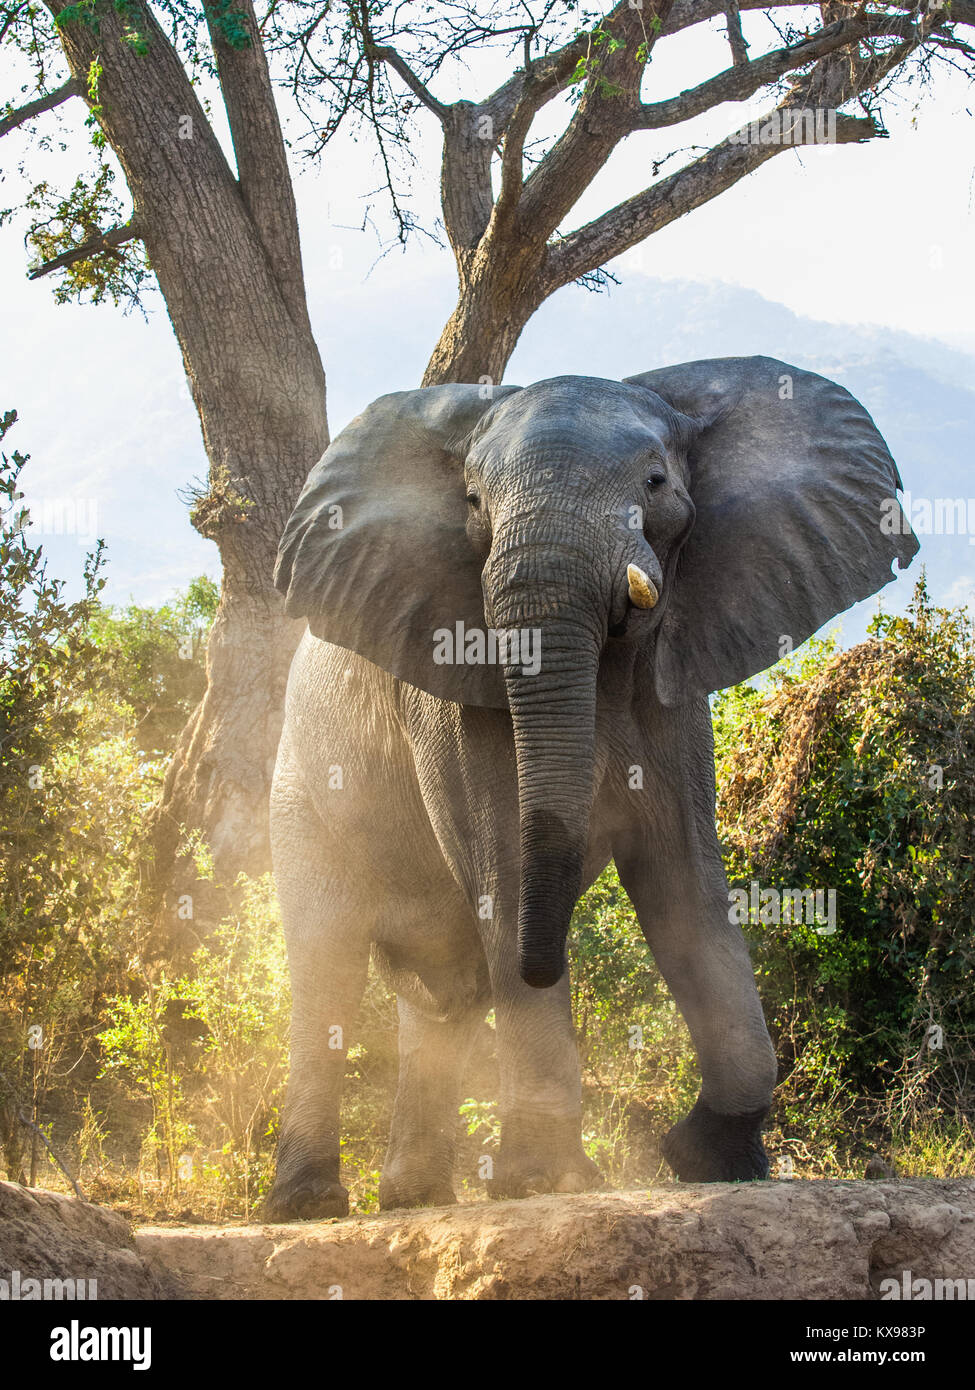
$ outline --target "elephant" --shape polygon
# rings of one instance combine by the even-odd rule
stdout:
[[[588,1190],[603,1180],[582,1146],[580,1069],[570,1008],[566,939],[575,902],[612,860],[694,1044],[702,1080],[696,1104],[665,1136],[662,1154],[681,1181],[761,1180],[769,1171],[761,1134],[778,1074],[746,943],[730,900],[715,823],[715,769],[709,694],[762,672],[832,617],[890,582],[919,549],[896,497],[901,477],[865,407],[834,381],[765,356],[694,361],[616,380],[564,375],[526,386],[446,384],[383,395],[341,432],[311,472],[280,541],[275,579],[289,617],[308,620],[290,671],[271,799],[272,856],[292,979],[291,1067],[266,1220],[283,1221],[348,1214],[340,1170],[340,1100],[347,1048],[371,959],[397,998],[399,1077],[379,1192],[381,1208],[449,1204],[464,1062],[490,1008],[495,1010],[501,1137],[488,1190],[493,1197]]]

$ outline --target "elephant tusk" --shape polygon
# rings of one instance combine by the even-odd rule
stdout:
[[[630,600],[638,607],[644,609],[651,609],[657,604],[659,596],[658,590],[645,572],[634,564],[627,564],[627,575]]]

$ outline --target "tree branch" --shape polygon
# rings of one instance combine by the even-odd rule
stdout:
[[[520,213],[525,227],[549,237],[604,165],[616,145],[632,131],[633,112],[639,108],[639,92],[645,65],[656,38],[652,20],[665,18],[672,0],[654,0],[647,13],[648,29],[643,12],[621,1],[602,22],[602,30],[617,47],[606,44],[606,56],[593,58],[593,69],[586,78],[585,90],[566,129],[525,183]],[[637,57],[642,44],[644,57]]]
[[[748,45],[744,39],[741,22],[738,0],[728,0],[727,6],[724,12],[727,24],[727,36],[732,55],[733,65],[737,67],[747,65],[749,61],[748,54]]]
[[[968,57],[975,57],[975,47],[955,37],[938,35],[931,40],[937,47],[952,51],[957,51]]]
[[[37,1123],[26,1113],[26,1107],[18,1108],[17,1115],[19,1122],[39,1136],[55,1166],[61,1171],[70,1184],[79,1200],[87,1204],[88,1200],[77,1181],[71,1175],[58,1156],[47,1137]]]
[[[235,15],[242,19],[250,39],[249,45],[233,47],[220,27],[218,10],[204,6],[235,155],[240,190],[284,299],[295,322],[310,331],[304,287],[297,215],[293,187],[264,49],[260,36],[252,0],[234,0]]]
[[[28,279],[35,280],[68,266],[102,252],[114,253],[119,246],[142,235],[138,220],[134,218],[127,223],[102,233],[66,251],[37,267],[28,271]]]
[[[11,111],[0,120],[0,138],[34,117],[58,106],[74,96],[82,96],[84,91],[83,84],[71,77],[60,87],[50,93],[41,96],[19,108]]]
[[[894,46],[884,55],[852,56],[846,76],[833,73],[834,56],[823,57],[810,72],[794,83],[788,97],[756,123],[760,127],[773,120],[790,120],[789,138],[763,144],[740,131],[683,169],[624,202],[550,248],[543,274],[546,295],[590,272],[634,246],[664,226],[718,196],[782,150],[818,141],[818,134],[787,115],[805,109],[811,100],[816,107],[829,94],[837,107],[877,83],[923,43],[931,28],[942,21],[938,13],[911,31],[914,37]],[[836,114],[835,143],[861,142],[882,134],[871,119]]]
[[[498,227],[516,208],[523,190],[523,156],[525,140],[532,122],[541,102],[536,99],[534,81],[529,71],[525,78],[522,93],[505,130],[501,167],[500,187],[492,218],[492,226]]]
[[[702,157],[626,201],[551,247],[544,274],[546,293],[574,281],[636,245],[665,226],[710,201],[784,150],[813,142],[800,126],[794,129],[789,143],[736,143],[733,138],[714,147]],[[880,134],[872,119],[836,115],[835,143],[863,142]],[[775,113],[767,113],[758,124],[768,121]],[[788,111],[784,104],[774,112]]]
[[[367,43],[368,53],[375,59],[386,63],[397,73],[405,84],[423,105],[432,112],[443,122],[448,119],[450,107],[436,99],[425,85],[396,50],[387,46],[375,46],[370,39]]]
[[[441,181],[445,226],[460,269],[493,220],[496,226],[498,219],[491,182],[491,152],[504,139],[501,186],[499,191],[500,217],[505,218],[522,193],[522,160],[524,144],[533,116],[562,90],[587,50],[591,37],[583,33],[556,51],[536,59],[506,80],[492,95],[477,105],[459,101],[446,109],[444,156]],[[490,139],[479,132],[483,122],[490,132]],[[518,130],[509,129],[516,120]]]
[[[589,36],[581,35],[553,53],[533,61],[531,68],[534,108],[536,112],[563,89],[581,57],[585,56]],[[523,93],[528,69],[520,69],[480,105],[485,113],[492,116],[497,134],[503,133]]]
[[[727,12],[727,0],[676,0],[669,15],[664,21],[659,38],[667,37]],[[975,25],[975,0],[952,0],[950,7],[938,12],[945,21]],[[768,11],[788,7],[804,7],[808,0],[777,0],[771,5],[765,0],[737,0],[737,6],[740,12],[756,10]],[[888,0],[892,8],[911,13],[918,9],[918,0]]]
[[[915,34],[911,21],[897,17],[873,15],[839,21],[792,45],[775,50],[754,61],[727,69],[694,88],[686,90],[676,97],[650,104],[643,104],[634,114],[631,130],[654,129],[684,122],[726,101],[743,101],[789,72],[868,37],[900,33]]]
[[[940,11],[932,11],[922,16],[918,25],[910,27],[903,42],[882,53],[861,61],[857,81],[857,91],[865,91],[879,84],[891,71],[895,69],[909,57],[911,52],[921,46],[945,21]]]
[[[467,259],[479,242],[493,215],[494,199],[491,170],[496,140],[492,116],[485,116],[483,108],[457,102],[451,109],[450,120],[444,125],[444,143],[441,173],[441,193],[444,224],[462,279]],[[483,138],[481,122],[485,119],[492,138]]]

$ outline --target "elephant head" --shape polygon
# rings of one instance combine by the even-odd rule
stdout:
[[[446,385],[383,396],[346,428],[313,469],[282,538],[276,574],[289,616],[307,615],[313,633],[358,653],[405,681],[446,700],[511,709],[518,769],[521,846],[519,969],[528,985],[550,987],[561,977],[568,924],[580,889],[592,797],[597,673],[607,642],[631,643],[652,670],[657,697],[668,706],[699,697],[763,670],[833,616],[891,581],[894,558],[903,569],[919,547],[894,498],[901,479],[868,412],[836,383],[766,357],[692,362],[616,382],[585,377],[559,377],[525,388]]]

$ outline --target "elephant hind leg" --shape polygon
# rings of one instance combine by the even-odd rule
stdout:
[[[303,909],[299,921],[308,923],[309,931],[296,924],[292,891],[280,893],[288,940],[292,992],[291,1067],[277,1153],[275,1182],[262,1210],[264,1220],[275,1222],[348,1215],[348,1193],[340,1179],[340,1103],[351,1032],[365,986],[368,963],[368,943],[358,949],[336,942],[330,934],[344,923],[351,928],[358,913],[350,903],[344,911],[334,897],[329,907],[329,933],[312,934],[311,922]]]
[[[486,995],[442,1018],[433,1017],[402,994],[398,995],[399,1034],[399,1080],[386,1156],[383,1165],[379,1194],[381,1209],[454,1204],[453,1174],[463,1074],[474,1040],[491,1002]]]
[[[287,945],[292,989],[291,1066],[276,1159],[276,1179],[260,1213],[265,1221],[277,1222],[348,1215],[348,1193],[340,1179],[340,1105],[348,1046],[367,978],[369,947],[360,890],[336,874],[335,855],[329,855],[321,824],[312,806],[294,792],[272,803],[272,841],[276,884]]]

